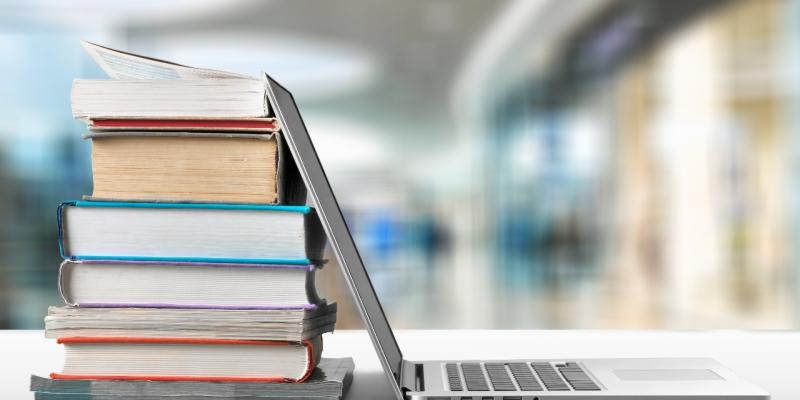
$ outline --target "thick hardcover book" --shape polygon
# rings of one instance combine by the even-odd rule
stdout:
[[[323,358],[307,380],[301,385],[291,383],[273,382],[199,382],[195,381],[175,382],[152,381],[86,380],[58,380],[35,376],[31,377],[30,388],[40,399],[111,400],[133,399],[140,400],[178,400],[201,399],[213,400],[226,398],[243,400],[248,399],[294,398],[316,400],[341,398],[347,391],[352,380],[354,365],[352,358],[341,358],[337,359]]]
[[[240,203],[269,204],[306,204],[306,190],[280,134],[158,131],[114,131],[110,132],[90,132],[83,137],[92,140],[93,200]]]
[[[302,382],[308,379],[319,360],[322,349],[322,336],[298,343],[275,341],[191,338],[95,337],[61,337],[57,342],[65,346],[65,362],[61,373],[51,373],[51,379],[134,380],[167,381],[277,382]]]
[[[73,336],[108,337],[181,337],[289,341],[298,342],[333,331],[337,314],[337,305],[321,301],[312,308],[258,309],[239,310],[223,309],[81,307],[50,307],[45,318],[45,337],[50,338]]]
[[[82,307],[130,307],[163,308],[231,309],[312,309],[320,302],[314,283],[316,267],[311,265],[161,262],[157,261],[65,260],[59,269],[59,292],[67,305]]]
[[[146,203],[124,202],[73,201],[64,203],[58,209],[59,235],[59,248],[63,258],[73,260],[166,261],[188,262],[309,265],[319,263],[325,242],[325,236],[317,216],[311,207],[302,206],[221,204],[195,203]]]

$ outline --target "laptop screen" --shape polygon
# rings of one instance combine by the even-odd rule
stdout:
[[[267,92],[276,118],[280,121],[282,132],[310,195],[336,257],[359,310],[386,372],[392,375],[396,392],[400,393],[399,385],[402,356],[393,333],[384,313],[329,183],[292,96],[286,89],[267,76],[268,87]]]

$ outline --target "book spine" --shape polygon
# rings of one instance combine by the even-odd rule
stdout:
[[[58,283],[58,292],[60,296],[66,305],[71,306],[79,306],[70,299],[71,297],[67,291],[67,285],[65,284],[65,280],[69,272],[68,270],[75,261],[68,260],[64,260],[59,266]]]
[[[66,207],[73,206],[77,203],[74,201],[67,201],[60,204],[57,209],[57,224],[58,232],[57,237],[59,254],[62,259],[69,259],[68,251],[66,250],[65,235],[65,227],[64,214]]]
[[[324,263],[323,257],[325,244],[327,243],[325,232],[315,211],[313,210],[305,216],[304,223],[306,254],[308,258],[318,264]]]
[[[321,335],[312,340],[305,340],[302,342],[306,349],[306,368],[304,373],[299,377],[292,381],[296,383],[301,383],[307,380],[311,375],[314,369],[319,362],[321,357],[322,347],[322,340]]]
[[[289,150],[288,146],[282,136],[282,132],[277,132],[275,136],[278,145],[277,164],[277,185],[278,201],[280,204],[293,205],[302,205],[306,204],[307,198],[307,191],[306,187],[303,183],[302,178]]]

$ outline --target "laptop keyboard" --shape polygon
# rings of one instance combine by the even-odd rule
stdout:
[[[486,363],[445,363],[445,371],[449,389],[454,392],[469,391],[496,391],[503,392],[526,391],[597,391],[602,390],[576,362],[561,362],[557,363],[545,362],[488,362]]]

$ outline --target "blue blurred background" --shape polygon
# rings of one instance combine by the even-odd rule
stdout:
[[[253,74],[266,71],[294,92],[393,326],[404,328],[800,328],[800,122],[800,0],[693,1],[689,0],[457,1],[310,1],[200,0],[113,2],[97,0],[0,0],[0,328],[40,328],[47,305],[58,304],[55,208],[60,201],[91,192],[89,143],[81,140],[84,125],[71,119],[69,93],[72,78],[103,78],[103,74],[83,52],[79,39],[190,65]],[[360,326],[334,264],[318,279],[325,294],[342,304],[339,328]]]

